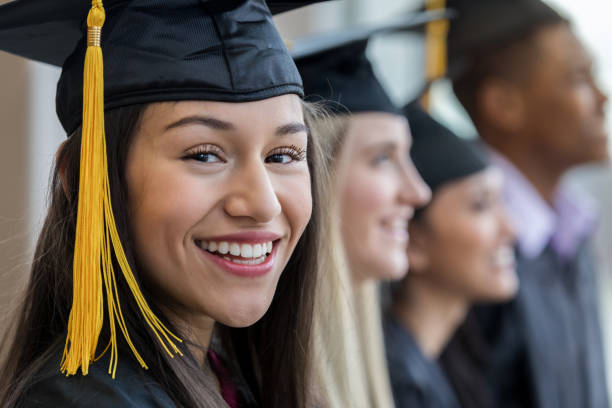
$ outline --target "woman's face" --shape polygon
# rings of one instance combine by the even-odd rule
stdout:
[[[249,326],[259,320],[269,307],[279,278],[309,220],[312,208],[309,170],[306,159],[307,133],[303,117],[301,101],[296,95],[285,95],[255,102],[232,103],[189,101],[151,104],[146,110],[129,151],[126,169],[132,232],[137,256],[157,302],[177,315],[192,322],[201,317],[214,320],[233,327]]]
[[[407,121],[402,116],[385,113],[360,113],[350,117],[348,126],[337,164],[337,182],[342,238],[352,273],[357,280],[372,278],[377,279],[400,279],[408,271],[408,258],[406,252],[408,241],[407,227],[415,208],[426,203],[431,193],[418,174],[409,157],[411,139]]]
[[[503,176],[498,170],[491,167],[476,174],[442,186],[436,192],[422,219],[412,224],[410,229],[411,239],[409,254],[412,260],[411,273],[419,274],[419,278],[427,281],[446,292],[471,302],[484,301],[501,301],[512,297],[517,290],[518,282],[516,275],[513,245],[514,239],[514,232],[502,203]]]

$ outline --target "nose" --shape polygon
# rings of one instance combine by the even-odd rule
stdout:
[[[596,84],[595,86],[595,90],[597,94],[599,103],[602,108],[607,104],[609,98],[606,92],[602,90],[600,86]]]
[[[402,171],[403,175],[402,182],[400,188],[400,195],[403,202],[407,203],[416,208],[426,205],[431,200],[431,190],[423,180],[410,159],[403,167]]]
[[[275,191],[272,181],[264,163],[259,159],[253,159],[252,161],[236,169],[232,177],[228,180],[229,186],[229,192],[224,202],[224,210],[230,217],[247,217],[259,223],[269,222],[281,213],[281,206]]]

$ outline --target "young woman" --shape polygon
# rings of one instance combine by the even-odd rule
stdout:
[[[439,407],[451,408],[460,406],[453,389],[437,362],[438,358],[456,330],[463,321],[470,306],[477,302],[505,301],[511,298],[517,290],[513,250],[514,233],[501,202],[502,176],[498,170],[489,166],[481,152],[467,142],[458,138],[419,108],[415,103],[406,109],[414,140],[412,156],[417,168],[432,191],[432,201],[417,212],[408,229],[410,236],[408,254],[411,262],[409,274],[393,288],[391,307],[385,319],[385,341],[393,392],[397,406],[434,408]]]
[[[38,242],[30,281],[5,361],[0,368],[0,399],[2,407],[129,407],[306,407],[310,398],[310,337],[317,272],[326,261],[317,255],[325,173],[316,139],[311,136],[303,103],[300,77],[271,21],[271,13],[262,0],[201,2],[196,0],[111,2],[105,12],[100,1],[94,1],[91,9],[67,0],[50,3],[17,0],[0,8],[0,49],[63,66],[57,97],[59,118],[70,136],[59,150],[52,183],[50,208]],[[100,43],[104,51],[105,99],[102,95]],[[301,3],[284,1],[270,7],[285,10]],[[86,20],[89,29],[87,41],[76,33]]]
[[[392,407],[393,403],[385,361],[377,289],[379,280],[401,279],[408,270],[407,245],[408,241],[407,228],[415,207],[421,206],[428,200],[429,191],[420,178],[409,158],[410,136],[407,122],[390,100],[375,76],[365,53],[367,41],[356,41],[300,58],[297,63],[304,80],[306,95],[328,97],[327,106],[335,113],[318,129],[332,169],[336,224],[329,234],[343,242],[339,274],[326,274],[327,290],[340,287],[336,293],[327,293],[320,311],[318,338],[316,353],[319,361],[319,380],[332,407]],[[325,312],[346,317],[336,326],[325,321]],[[339,373],[347,371],[352,374],[343,379]],[[329,279],[337,279],[339,283],[329,283]]]

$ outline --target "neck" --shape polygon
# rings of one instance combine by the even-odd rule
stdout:
[[[457,328],[465,318],[469,302],[446,291],[441,290],[439,286],[430,284],[416,277],[409,277],[403,289],[403,295],[400,300],[392,302],[392,313],[401,324],[409,329],[426,357],[433,359],[438,358]]]
[[[523,143],[513,143],[512,141],[517,135],[509,135],[503,136],[497,135],[491,146],[513,163],[529,181],[540,195],[549,205],[553,205],[555,196],[563,174],[572,166],[564,165],[549,159],[528,145]],[[485,135],[483,139],[487,140]]]

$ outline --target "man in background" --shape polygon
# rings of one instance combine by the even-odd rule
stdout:
[[[596,225],[596,217],[588,202],[563,190],[559,182],[566,171],[577,165],[608,160],[604,110],[607,99],[593,79],[591,57],[574,33],[569,22],[540,0],[449,0],[449,6],[458,10],[458,18],[452,22],[449,34],[450,75],[456,96],[469,114],[482,140],[489,148],[493,160],[506,174],[506,202],[518,232],[517,265],[521,286],[517,299],[500,307],[484,307],[476,311],[491,349],[490,381],[501,407],[599,408],[608,407],[603,353],[595,289],[595,274],[589,243]]]

